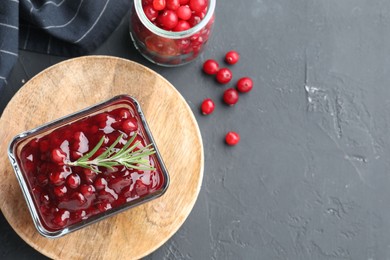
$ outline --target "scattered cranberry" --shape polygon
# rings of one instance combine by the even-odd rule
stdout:
[[[153,0],[153,8],[158,11],[163,10],[166,6],[166,1],[164,0]]]
[[[207,60],[206,60],[203,65],[203,70],[206,74],[213,75],[217,73],[219,69],[219,65],[215,60],[211,59]]]
[[[228,145],[233,146],[239,143],[240,139],[240,137],[238,133],[231,131],[227,133],[225,137],[225,140]]]
[[[238,62],[240,57],[238,53],[239,52],[237,52],[233,50],[228,52],[227,52],[225,56],[225,60],[227,63],[232,65]]]
[[[228,83],[232,78],[232,72],[227,68],[223,68],[219,70],[218,71],[216,74],[216,79],[219,83],[224,84]]]
[[[215,105],[212,99],[208,98],[204,100],[201,105],[201,110],[204,115],[208,115],[212,113],[214,111],[215,107]]]
[[[223,99],[225,103],[229,105],[233,105],[237,103],[239,98],[238,92],[233,88],[228,88],[230,89],[226,89],[223,95]]]
[[[251,91],[253,87],[253,82],[251,78],[247,77],[242,77],[244,78],[239,79],[237,83],[237,91],[245,93]]]

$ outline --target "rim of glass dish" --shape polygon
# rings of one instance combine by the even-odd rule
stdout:
[[[136,12],[138,16],[145,27],[152,32],[162,37],[173,39],[179,39],[191,36],[199,31],[204,27],[205,27],[212,17],[214,13],[216,2],[216,0],[208,0],[209,3],[207,12],[204,18],[195,26],[187,30],[178,32],[168,31],[160,28],[155,25],[148,19],[143,11],[142,4],[142,0],[134,0],[134,4]]]

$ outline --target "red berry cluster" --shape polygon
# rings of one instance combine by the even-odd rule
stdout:
[[[246,93],[251,91],[253,87],[253,80],[249,77],[243,77],[238,80],[236,84],[236,88],[229,88],[225,90],[222,97],[224,102],[228,105],[232,106],[238,102],[239,98],[239,92]],[[215,75],[216,81],[221,84],[227,84],[232,80],[233,76],[232,71],[228,68],[220,68],[218,62],[212,59],[204,61],[203,70],[206,74],[211,75]],[[204,115],[208,115],[212,113],[215,108],[215,104],[211,98],[206,98],[201,105],[201,110]],[[239,61],[240,57],[239,52],[232,50],[227,52],[225,56],[225,62],[230,65],[234,65]],[[228,145],[236,145],[240,141],[240,137],[238,133],[230,131],[226,135],[225,140]]]
[[[144,12],[148,19],[152,22],[157,26],[165,30],[176,31],[176,32],[181,31],[187,30],[193,27],[201,21],[205,17],[207,10],[208,4],[208,0],[143,0],[142,3]]]

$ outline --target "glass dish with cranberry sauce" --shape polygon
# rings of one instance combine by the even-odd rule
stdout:
[[[211,33],[214,21],[215,0],[134,0],[130,23],[130,32],[134,45],[145,58],[156,64],[164,66],[176,66],[185,64],[197,58],[204,49]]]
[[[47,237],[58,237],[112,215],[160,196],[165,192],[169,184],[169,176],[138,102],[130,96],[122,95],[24,133],[17,135],[10,144],[8,154],[32,216],[34,223],[40,234]]]

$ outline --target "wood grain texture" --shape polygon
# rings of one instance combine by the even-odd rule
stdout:
[[[70,60],[54,65],[36,76],[24,85],[8,104],[0,120],[0,166],[0,173],[2,180],[0,184],[0,207],[5,217],[16,232],[28,243],[37,250],[49,257],[57,259],[138,259],[152,252],[169,239],[181,226],[193,207],[199,192],[203,176],[204,157],[202,141],[197,123],[190,109],[183,98],[169,82],[151,70],[131,61],[107,56],[87,56]],[[170,185],[167,191],[162,197],[57,239],[44,238],[36,231],[20,188],[6,153],[10,141],[17,134],[120,94],[127,94],[133,96],[140,102],[153,135],[170,175]]]

